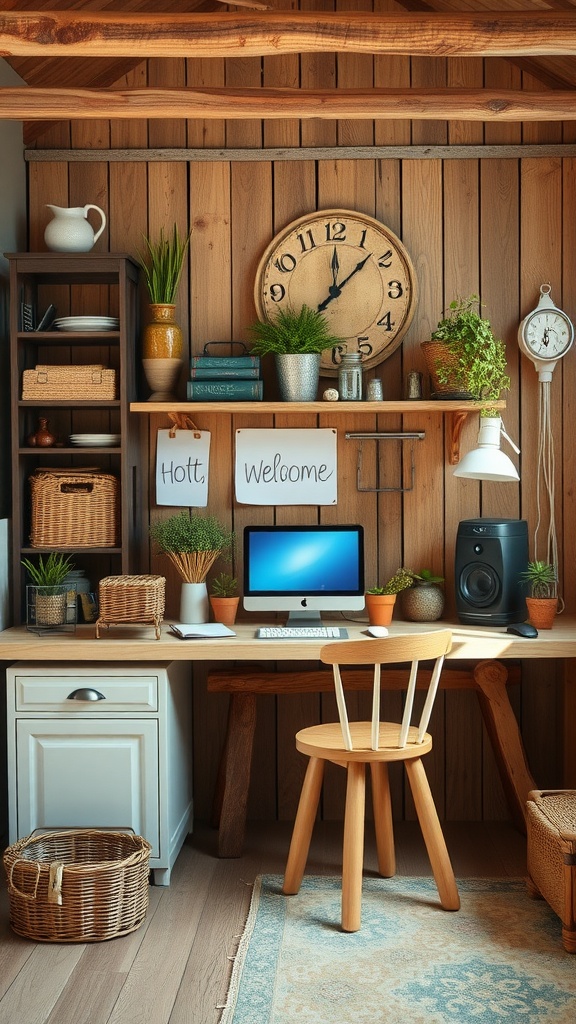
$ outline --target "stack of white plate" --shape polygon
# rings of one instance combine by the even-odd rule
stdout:
[[[88,331],[111,331],[118,330],[119,326],[119,322],[118,318],[102,316],[69,316],[67,317],[56,318],[53,322],[54,327],[58,330],[71,332]]]
[[[99,447],[118,446],[121,441],[121,434],[100,433],[86,433],[84,434],[71,434],[70,439],[71,445],[83,447]]]

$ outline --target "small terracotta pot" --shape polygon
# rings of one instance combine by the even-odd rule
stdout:
[[[370,625],[379,625],[386,626],[391,624],[394,607],[396,600],[396,594],[388,595],[373,594],[365,593],[365,603],[368,615]]]
[[[231,626],[235,623],[239,601],[239,596],[225,597],[219,597],[210,595],[210,602],[214,619],[215,621],[227,626]]]
[[[558,598],[535,598],[527,597],[526,601],[529,617],[529,621],[536,629],[551,629],[557,612],[558,602]]]

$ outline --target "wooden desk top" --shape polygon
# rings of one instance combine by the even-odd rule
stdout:
[[[163,623],[161,640],[155,640],[152,626],[111,626],[107,634],[96,640],[94,625],[79,625],[75,633],[38,636],[22,627],[14,627],[0,632],[0,661],[125,662],[168,662],[173,660],[208,661],[287,661],[316,660],[325,640],[261,640],[255,638],[256,623],[240,622],[234,628],[237,634],[235,638],[204,640],[181,640],[168,632],[168,623]],[[576,658],[576,617],[560,616],[551,631],[541,631],[537,638],[525,639],[507,633],[505,628],[468,627],[448,622],[422,623],[392,622],[390,634],[418,633],[432,629],[449,628],[453,630],[453,647],[448,659],[455,660],[565,658]],[[347,626],[350,639],[364,639],[366,624],[340,620],[334,624]]]

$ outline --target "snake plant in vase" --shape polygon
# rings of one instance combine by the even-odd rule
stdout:
[[[139,257],[149,296],[149,322],[145,325],[142,340],[143,369],[152,392],[149,401],[166,401],[173,398],[172,391],[176,383],[182,362],[183,348],[182,330],[175,320],[175,303],[191,234],[182,239],[174,223],[171,236],[166,238],[162,229],[155,243],[145,236],[146,254]]]
[[[180,623],[203,623],[209,621],[209,604],[206,580],[210,570],[218,558],[229,551],[233,540],[233,533],[215,517],[181,511],[165,519],[159,519],[149,527],[151,537],[156,543],[161,553],[166,555],[175,567],[182,581],[180,608]]]

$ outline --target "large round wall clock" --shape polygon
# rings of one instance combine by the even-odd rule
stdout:
[[[308,214],[289,224],[270,242],[259,263],[255,284],[255,302],[259,319],[273,319],[281,308],[299,309],[304,304],[323,313],[328,321],[332,334],[343,341],[336,348],[323,353],[321,363],[322,374],[335,375],[343,352],[361,352],[363,368],[370,368],[390,356],[398,347],[414,315],[417,295],[414,267],[402,242],[388,227],[362,213],[339,209],[327,209]]]

